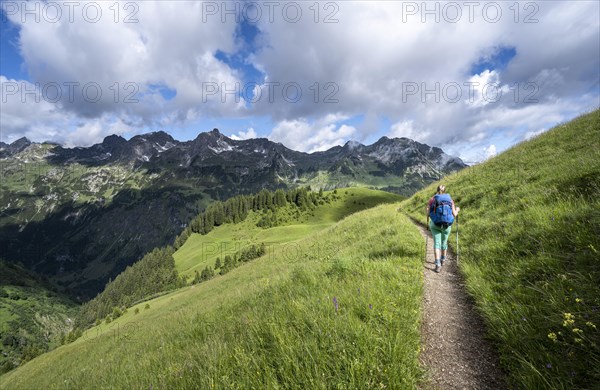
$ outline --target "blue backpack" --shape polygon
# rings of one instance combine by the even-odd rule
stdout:
[[[434,224],[440,227],[445,228],[452,225],[454,221],[454,217],[452,211],[452,200],[449,194],[436,194],[434,197],[434,201],[431,206],[430,213],[430,217]]]

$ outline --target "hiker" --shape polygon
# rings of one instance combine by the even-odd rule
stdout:
[[[452,224],[461,207],[456,207],[450,195],[446,193],[446,189],[444,185],[439,185],[435,194],[429,201],[426,209],[427,223],[432,234],[434,241],[435,267],[435,272],[439,273],[443,264],[446,259],[446,255],[448,246],[448,239],[450,235]]]

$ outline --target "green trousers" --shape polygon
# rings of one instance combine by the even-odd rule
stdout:
[[[446,229],[437,226],[430,220],[429,224],[429,228],[432,233],[433,238],[434,242],[434,249],[439,249],[444,250],[448,248],[448,240],[451,232],[452,226],[448,226]]]

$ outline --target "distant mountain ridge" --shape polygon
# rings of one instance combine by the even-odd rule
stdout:
[[[356,141],[349,141],[343,146],[336,146],[325,151],[309,153],[299,152],[264,138],[259,138],[244,140],[234,140],[220,133],[218,129],[214,129],[210,132],[200,133],[194,140],[182,142],[176,140],[164,131],[155,132],[134,136],[129,141],[119,135],[112,135],[105,138],[102,143],[87,147],[65,148],[57,145],[53,150],[49,161],[56,164],[75,163],[99,165],[110,163],[133,163],[139,165],[159,166],[164,163],[170,166],[175,162],[178,167],[188,168],[192,166],[214,165],[216,163],[227,163],[242,158],[240,162],[253,163],[260,167],[264,167],[265,162],[270,162],[279,171],[296,174],[319,169],[336,170],[336,164],[346,159],[355,166],[363,164],[367,161],[376,163],[381,173],[405,174],[406,170],[426,176],[440,176],[467,167],[460,158],[447,155],[439,148],[430,146],[405,138],[393,138],[383,137],[373,144],[366,146]],[[32,144],[28,139],[22,138],[8,145],[3,143],[0,157],[6,158],[16,155]]]
[[[58,288],[82,300],[89,299],[102,290],[106,282],[152,249],[172,242],[186,224],[212,201],[240,194],[256,193],[262,189],[290,188],[309,185],[315,188],[331,189],[336,187],[363,186],[387,190],[408,196],[426,185],[466,166],[460,158],[447,155],[442,150],[404,138],[382,138],[370,146],[353,141],[319,152],[309,153],[299,152],[265,138],[234,140],[215,130],[201,133],[193,140],[182,142],[161,131],[135,136],[128,140],[116,135],[107,136],[101,143],[86,147],[67,148],[51,143],[36,143],[22,138],[10,144],[0,144],[0,165],[2,176],[0,198],[0,256],[9,262],[20,263],[26,268],[46,277]]]

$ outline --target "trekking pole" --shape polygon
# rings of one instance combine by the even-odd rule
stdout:
[[[457,214],[456,221],[457,224],[456,229],[456,259],[457,265],[458,267],[459,259],[459,223],[458,216]]]
[[[428,233],[426,232],[425,248],[424,259],[425,264],[427,261],[428,242]]]

